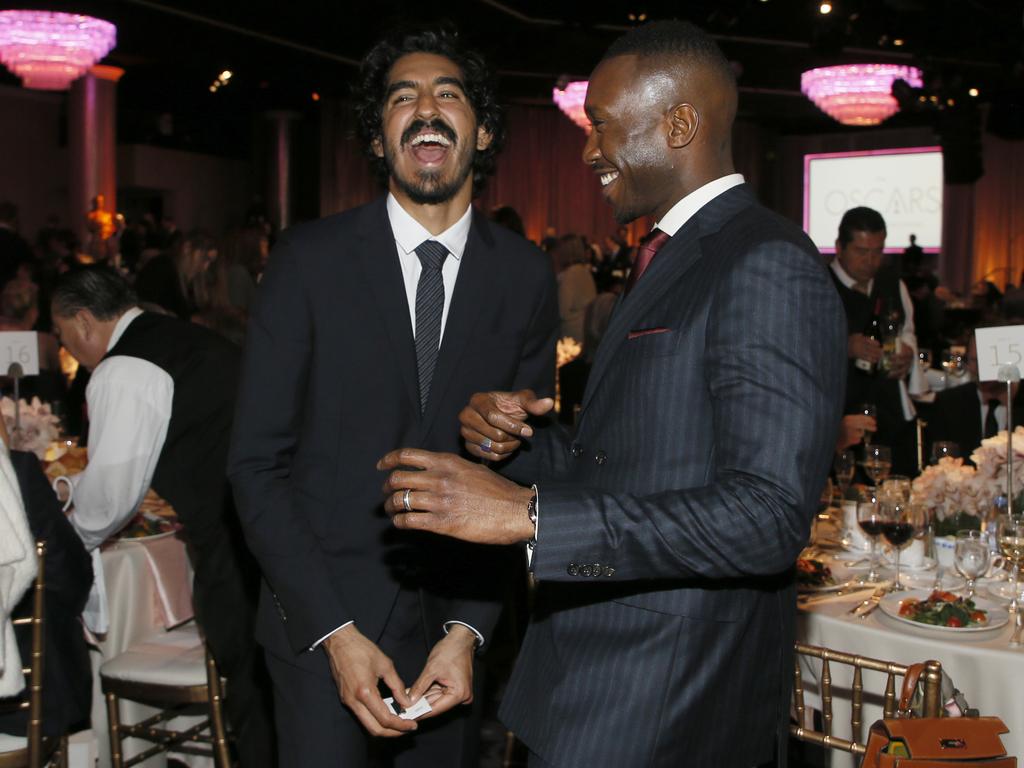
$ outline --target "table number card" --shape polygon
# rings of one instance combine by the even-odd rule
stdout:
[[[1015,365],[1024,373],[1024,325],[989,327],[976,329],[976,339],[979,377],[979,381],[997,381],[1000,367],[1006,365]]]
[[[38,336],[36,332],[21,332],[9,331],[0,333],[0,375],[6,375],[12,363],[20,363],[24,375],[39,375]]]

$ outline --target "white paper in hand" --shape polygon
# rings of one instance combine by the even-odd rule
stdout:
[[[382,700],[388,707],[403,720],[414,720],[432,711],[432,708],[426,697],[422,697],[408,709],[404,709],[394,701],[393,697],[387,697]]]

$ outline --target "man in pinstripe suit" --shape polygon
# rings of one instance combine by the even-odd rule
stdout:
[[[652,766],[756,766],[785,745],[794,615],[793,561],[805,543],[834,443],[844,390],[845,330],[841,304],[812,244],[799,229],[762,207],[733,168],[729,138],[738,96],[730,65],[706,34],[684,22],[658,22],[636,29],[614,43],[591,77],[586,105],[593,127],[584,152],[620,222],[650,214],[664,244],[618,305],[596,356],[575,436],[525,422],[553,405],[526,392],[476,394],[461,415],[466,446],[478,457],[499,459],[521,448],[512,473],[529,488],[454,456],[404,449],[385,456],[380,465],[391,470],[387,505],[397,526],[494,544],[524,542],[538,586],[533,618],[502,708],[502,718],[531,750],[531,766],[641,768]]]

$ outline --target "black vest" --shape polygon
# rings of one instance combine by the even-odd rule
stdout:
[[[130,323],[122,336],[105,357],[126,356],[145,360],[159,367],[171,377],[174,385],[172,409],[166,437],[153,475],[152,488],[174,507],[191,544],[198,545],[209,536],[223,531],[233,513],[226,477],[226,464],[240,365],[240,350],[210,330],[178,319],[144,312]]]
[[[878,411],[879,433],[887,432],[887,427],[904,421],[898,380],[889,378],[883,371],[869,374],[856,367],[854,359],[848,359],[848,367],[844,413],[859,412],[862,403],[873,403]],[[833,280],[843,304],[846,315],[848,334],[863,333],[865,328],[873,313],[877,302],[881,300],[884,308],[890,308],[899,313],[901,324],[905,318],[899,288],[899,275],[892,268],[882,267],[873,280],[871,295],[867,296],[842,284],[832,269],[828,270]]]

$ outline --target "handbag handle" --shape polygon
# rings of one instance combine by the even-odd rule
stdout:
[[[911,702],[916,691],[921,675],[925,668],[925,663],[915,663],[908,666],[904,679],[897,710],[897,717],[902,718],[913,716],[910,710]]]

